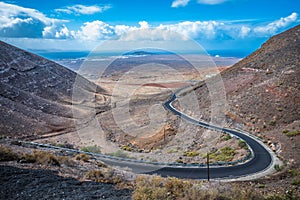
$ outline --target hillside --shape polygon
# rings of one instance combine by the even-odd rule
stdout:
[[[44,134],[58,134],[68,132],[74,129],[74,121],[78,124],[86,122],[87,113],[78,109],[76,112],[82,113],[82,118],[74,119],[72,111],[72,104],[80,104],[87,106],[89,102],[83,101],[72,102],[73,88],[76,80],[76,92],[84,94],[94,94],[97,99],[92,106],[95,106],[97,113],[107,109],[107,103],[104,95],[105,91],[101,88],[92,83],[73,72],[51,61],[45,59],[2,42],[0,42],[0,116],[0,135],[4,136],[23,137],[27,137],[40,136]]]
[[[227,103],[229,104],[229,109],[224,110],[228,123],[233,123],[238,126],[257,133],[275,129],[281,126],[285,126],[299,119],[300,107],[300,61],[299,57],[300,53],[300,26],[296,27],[278,35],[272,37],[259,49],[230,68],[221,72],[221,76],[226,92]],[[209,118],[209,112],[210,102],[208,89],[203,82],[195,90],[198,96],[200,108],[202,108],[202,116]]]

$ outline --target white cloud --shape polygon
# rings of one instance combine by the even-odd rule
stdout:
[[[239,37],[242,38],[243,38],[247,37],[251,30],[252,29],[246,26],[242,26],[240,30]]]
[[[42,33],[43,37],[46,38],[66,39],[73,38],[75,36],[75,32],[73,31],[69,31],[69,29],[64,25],[59,26],[53,25],[54,26],[49,26],[45,27]]]
[[[188,4],[190,0],[174,0],[172,3],[171,7],[175,8],[180,7],[184,7]]]
[[[227,1],[230,1],[228,0],[198,0],[198,3],[201,4],[214,5],[221,4]]]
[[[186,22],[181,22],[176,24],[166,25],[160,25],[159,27],[163,29],[168,29],[166,30],[174,31],[187,37],[190,37],[195,39],[200,38],[202,38],[211,39],[216,37],[217,31],[220,27],[224,25],[223,23],[215,21],[193,21],[195,22],[189,21],[184,21]]]
[[[26,8],[11,4],[0,2],[0,36],[5,37],[30,37],[34,38],[38,37],[42,37],[42,33],[45,27],[49,26],[53,26],[67,21],[47,17],[42,13],[34,9]]]
[[[265,26],[259,26],[255,28],[254,27],[254,32],[259,35],[264,35],[269,36],[274,34],[279,30],[286,27],[292,23],[297,21],[298,15],[298,14],[294,12],[290,15],[284,18],[282,18],[278,20],[274,21],[270,23]]]
[[[224,3],[228,1],[232,1],[230,0],[197,0],[197,3],[202,4],[211,5],[215,5]],[[174,0],[172,3],[171,7],[175,8],[179,7],[183,7],[187,6],[190,1],[191,0]]]
[[[56,9],[55,11],[60,12],[66,13],[69,14],[74,14],[79,15],[77,14],[89,15],[97,13],[101,13],[111,8],[111,6],[109,5],[105,5],[101,6],[97,5],[88,6],[77,4],[78,5],[69,6],[65,8]]]
[[[92,22],[86,22],[82,27],[81,25],[81,30],[77,31],[76,35],[74,36],[78,39],[91,40],[101,40],[108,39],[115,35],[114,27],[101,21],[97,20]]]

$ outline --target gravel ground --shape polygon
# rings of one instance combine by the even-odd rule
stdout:
[[[57,175],[56,171],[46,170],[41,170],[25,169],[9,166],[0,166],[0,199],[5,199],[7,200],[12,199],[16,200],[18,199],[22,200],[33,199],[70,199],[74,200],[95,199],[123,200],[127,199],[131,199],[132,191],[130,190],[115,190],[114,185],[94,182],[82,182],[72,178],[65,178]]]

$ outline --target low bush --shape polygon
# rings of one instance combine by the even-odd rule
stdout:
[[[233,187],[225,191],[218,191],[218,188],[214,188],[210,189],[201,187],[201,182],[190,181],[174,178],[163,178],[158,176],[146,177],[137,177],[136,186],[132,198],[134,200],[153,200],[157,199],[172,200],[176,199],[203,200],[211,200],[215,199],[230,200],[237,200],[235,199],[244,200],[264,200],[263,196],[253,190],[245,190],[239,187]]]
[[[125,180],[125,178],[121,175],[116,173],[116,171],[112,169],[107,169],[103,170],[92,170],[86,173],[85,175],[85,179],[86,179],[97,182],[108,183],[116,185],[118,188],[127,189],[132,189],[133,185],[130,181]]]
[[[199,153],[195,151],[187,151],[189,152],[185,152],[184,155],[185,156],[190,157],[194,157],[199,155]]]
[[[90,158],[90,156],[82,153],[80,154],[75,155],[74,159],[75,157],[75,160],[81,160],[85,162],[88,162]]]
[[[93,146],[86,146],[81,148],[82,151],[94,153],[101,153],[101,151],[100,147],[99,147],[95,145]]]
[[[212,159],[216,161],[220,161],[227,162],[232,161],[233,158],[236,153],[234,149],[228,146],[227,146],[223,148],[218,151],[209,154],[211,160]]]
[[[226,141],[231,139],[232,137],[228,134],[227,134],[223,137],[223,141],[224,139]]]
[[[245,141],[241,140],[238,141],[238,146],[242,149],[246,149],[247,151],[248,147]]]
[[[12,151],[12,149],[1,145],[0,148],[0,161],[11,161],[18,160],[19,158],[19,157],[16,153]]]
[[[50,165],[59,166],[63,165],[72,166],[74,165],[74,161],[73,161],[67,156],[56,156],[46,151],[36,151],[36,150],[32,153],[34,154],[23,154],[21,158],[22,162],[29,163],[35,163],[45,165]]]
[[[286,136],[290,137],[294,137],[295,136],[300,135],[300,130],[295,130],[297,131],[288,131],[286,134],[285,132]]]
[[[298,178],[296,178],[292,180],[291,185],[298,186],[300,186],[300,179]]]
[[[277,164],[276,165],[275,163],[274,168],[277,172],[281,171],[281,167]]]
[[[132,151],[132,148],[130,146],[124,145],[123,147],[122,145],[122,150],[127,151]]]
[[[117,150],[117,151],[110,154],[109,155],[117,157],[126,158],[128,158],[129,157],[127,153],[121,150]]]

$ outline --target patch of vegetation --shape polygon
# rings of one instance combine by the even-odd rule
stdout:
[[[209,154],[210,159],[212,159],[216,161],[220,161],[227,162],[232,161],[233,158],[236,153],[234,149],[228,146],[227,146],[223,148],[218,151],[214,152]]]
[[[188,151],[184,153],[184,156],[190,157],[194,157],[199,155],[199,153],[195,151]]]
[[[275,163],[274,168],[277,172],[281,171],[281,167],[277,164],[276,165]]]
[[[171,149],[167,151],[168,154],[177,153],[179,151],[175,149]]]
[[[290,131],[286,129],[281,132],[285,134],[289,132]]]
[[[70,144],[65,142],[66,143],[52,143],[53,146],[62,147],[60,148],[65,148],[74,149],[74,145]]]
[[[77,154],[76,156],[75,154],[75,158],[74,156],[75,160],[81,160],[85,162],[88,162],[90,158],[90,156],[85,154]]]
[[[122,145],[122,150],[127,151],[132,151],[132,148],[130,146],[126,145],[124,145],[123,147]]]
[[[294,137],[295,136],[300,135],[300,130],[296,130],[294,131],[290,131],[284,132],[286,136],[290,137]]]
[[[232,138],[231,135],[227,134],[223,137],[223,140],[227,141],[231,139]]]
[[[242,149],[246,149],[247,151],[248,147],[245,141],[241,140],[238,141],[238,146]]]
[[[127,153],[121,150],[117,150],[117,151],[110,154],[112,156],[124,158],[128,158],[129,157]]]
[[[11,161],[18,160],[19,158],[19,157],[16,153],[12,151],[12,149],[1,145],[0,148],[0,161]]]
[[[288,190],[285,194],[281,195],[277,194],[273,195],[270,195],[264,198],[266,200],[298,200],[299,198],[299,196],[296,196],[292,190]]]
[[[289,169],[288,172],[292,177],[299,176],[300,176],[300,171],[293,169]]]
[[[100,147],[99,147],[95,145],[93,146],[86,146],[81,148],[82,151],[94,153],[101,153],[101,151]]]
[[[276,125],[276,121],[275,120],[271,120],[269,123],[269,125],[274,126]]]
[[[291,185],[298,186],[300,186],[300,178],[296,178],[292,180]]]
[[[196,200],[214,200],[218,199],[227,200],[237,200],[235,199],[244,200],[264,200],[263,196],[253,190],[245,190],[238,187],[233,187],[230,189],[224,191],[218,191],[218,188],[208,189],[202,189],[201,182],[191,181],[174,178],[162,178],[158,176],[152,177],[142,177],[137,177],[136,186],[132,198],[134,200],[154,200],[158,199],[169,200],[181,199]]]
[[[132,183],[126,180],[125,179],[124,177],[119,174],[117,174],[115,170],[111,169],[107,169],[103,170],[92,170],[86,173],[84,177],[89,180],[104,183],[108,183],[116,185],[119,188],[126,189],[124,188],[131,189],[132,189],[133,185]]]
[[[29,163],[35,163],[45,165],[50,165],[59,166],[63,165],[72,166],[74,165],[74,161],[73,161],[67,156],[56,156],[46,151],[36,151],[36,150],[32,153],[34,154],[23,154],[21,158],[22,162]]]

